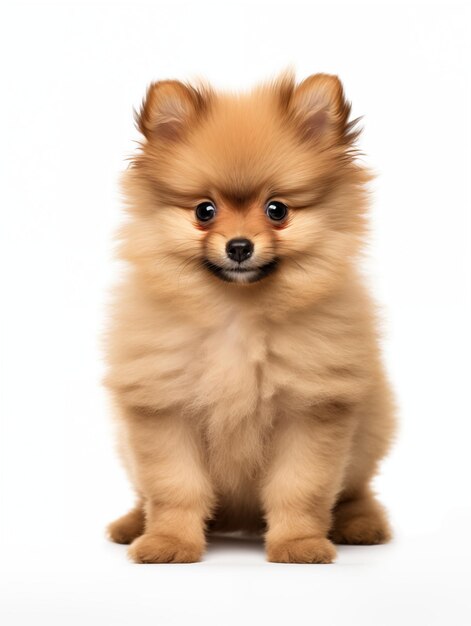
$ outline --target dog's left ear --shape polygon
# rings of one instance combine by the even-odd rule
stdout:
[[[165,80],[151,84],[144,99],[140,112],[135,114],[138,128],[148,140],[155,139],[174,141],[182,137],[190,123],[201,114],[206,107],[210,95],[208,90],[203,87],[199,88],[174,80]]]
[[[308,77],[295,88],[291,103],[292,111],[305,139],[320,140],[328,137],[338,140],[346,137],[348,129],[348,119],[350,111],[350,105],[345,99],[342,84],[336,76],[325,74],[316,74]]]

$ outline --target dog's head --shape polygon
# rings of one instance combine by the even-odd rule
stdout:
[[[136,122],[144,137],[141,151],[127,174],[126,187],[133,219],[126,228],[125,256],[138,263],[147,273],[168,283],[186,276],[194,280],[223,284],[231,283],[238,288],[264,289],[275,283],[320,290],[339,276],[356,250],[363,229],[364,185],[369,176],[355,163],[353,144],[356,136],[340,81],[334,76],[320,74],[311,76],[297,86],[288,73],[243,95],[221,94],[204,85],[193,86],[176,81],[161,81],[150,86]]]

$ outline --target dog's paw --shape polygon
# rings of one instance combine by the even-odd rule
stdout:
[[[275,542],[267,545],[267,558],[269,562],[284,563],[299,563],[322,564],[332,563],[336,556],[336,551],[334,546],[328,539],[320,537],[307,537],[305,538],[288,540]]]
[[[378,516],[359,515],[336,523],[330,534],[330,538],[337,544],[352,545],[373,545],[387,543],[391,538],[391,532],[388,524],[385,520]]]
[[[107,535],[111,541],[121,544],[129,544],[144,533],[144,517],[143,512],[138,509],[134,509],[128,513],[108,525],[107,530]]]
[[[145,534],[133,541],[128,551],[129,556],[135,563],[190,563],[199,561],[202,557],[204,546],[197,544],[188,542],[181,538],[159,535]]]

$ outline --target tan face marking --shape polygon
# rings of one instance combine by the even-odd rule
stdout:
[[[266,200],[255,198],[248,202],[232,202],[222,197],[213,203],[216,207],[216,214],[214,219],[197,226],[207,232],[203,240],[204,255],[216,274],[216,267],[221,269],[221,278],[237,282],[252,282],[266,275],[267,270],[273,271],[277,262],[276,251],[276,232],[277,226],[270,221],[265,212]],[[228,243],[235,239],[240,240],[248,240],[253,246],[253,251],[249,257],[240,262],[236,261],[228,257],[227,250]]]

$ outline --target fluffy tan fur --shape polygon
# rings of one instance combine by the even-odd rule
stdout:
[[[141,149],[123,179],[130,217],[120,232],[121,256],[130,268],[114,299],[107,347],[109,370],[106,381],[117,407],[122,455],[137,494],[137,507],[108,527],[115,542],[130,543],[129,554],[138,563],[198,561],[204,553],[206,533],[212,529],[263,531],[270,562],[329,563],[336,557],[334,543],[374,544],[388,540],[390,533],[384,513],[370,490],[370,482],[391,440],[394,427],[391,396],[381,365],[373,308],[355,266],[365,230],[366,188],[370,175],[355,161],[355,132],[339,80],[331,75],[313,75],[298,85],[286,74],[245,94],[215,93],[210,87],[163,80],[150,87],[137,120],[144,137]],[[255,243],[248,273],[231,272],[226,254],[226,241],[243,236]],[[264,212],[268,200],[282,201],[289,209],[287,220],[273,223]],[[195,206],[208,199],[216,208],[216,216],[206,224],[195,219]],[[257,280],[258,269],[272,263],[274,270]],[[208,268],[220,267],[226,281]]]

